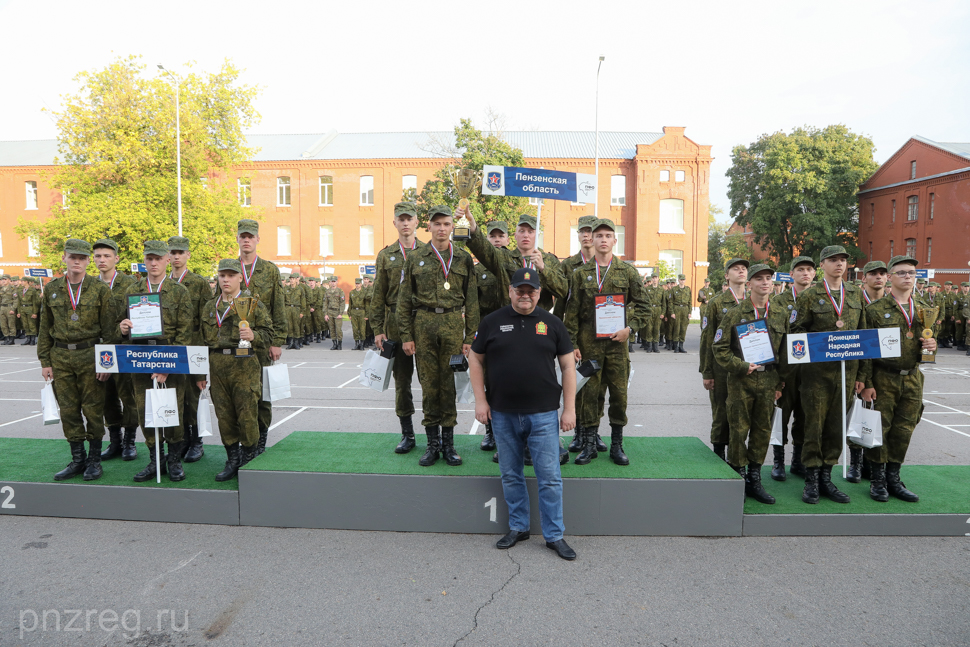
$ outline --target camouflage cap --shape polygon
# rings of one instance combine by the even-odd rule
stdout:
[[[863,273],[867,274],[876,270],[881,269],[886,270],[887,268],[886,264],[881,261],[871,261],[865,265],[863,269]]]
[[[896,265],[902,263],[911,264],[918,267],[918,261],[913,257],[906,255],[898,255],[893,257],[892,257],[888,265],[888,270],[891,272]],[[926,279],[920,278],[916,280],[921,283],[925,283]]]
[[[429,222],[435,220],[436,217],[441,216],[453,216],[452,209],[446,205],[438,205],[431,208],[428,214],[429,216]]]
[[[406,214],[417,219],[417,208],[415,204],[411,202],[399,202],[394,205],[394,215],[395,217]]]
[[[180,236],[172,236],[167,240],[169,251],[190,251],[190,242],[188,238]]]
[[[831,245],[824,248],[823,249],[820,255],[820,260],[824,260],[836,256],[843,255],[848,257],[848,253],[843,246],[837,245]]]
[[[760,264],[750,265],[748,269],[748,280],[752,279],[755,275],[766,271],[773,274],[774,270],[767,264],[759,263]]]
[[[283,278],[288,279],[299,279],[301,275],[297,272],[293,272],[291,273],[283,276]]]
[[[944,286],[947,285],[953,285],[953,282],[949,280],[948,280],[944,282]]]
[[[581,216],[578,221],[578,229],[591,228],[596,221],[597,220],[596,216],[588,215],[585,216]]]
[[[961,287],[970,287],[970,281],[965,281],[960,283]]]
[[[797,266],[804,264],[809,264],[814,268],[816,267],[816,263],[811,257],[807,256],[797,256],[791,261],[790,267],[793,271]]]
[[[256,220],[250,219],[240,219],[237,224],[237,234],[248,233],[255,236],[259,234],[259,224]]]
[[[725,265],[725,272],[732,267],[737,264],[742,264],[746,267],[750,267],[750,263],[747,259],[739,258],[731,258]],[[724,282],[727,283],[727,281]]]
[[[941,287],[939,283],[934,281],[929,283],[929,284],[931,287],[935,287],[937,288]]]
[[[705,277],[704,279],[704,283],[708,283],[710,282],[710,278],[709,277]]]
[[[604,227],[608,228],[612,231],[616,231],[615,225],[611,219],[603,218],[595,220],[592,226],[593,231],[597,230]]]
[[[169,252],[168,243],[158,240],[149,240],[144,243],[143,253],[146,255],[150,254],[152,255],[163,256],[168,255]]]
[[[537,219],[535,216],[528,214],[523,214],[518,217],[517,226],[526,225],[533,229],[537,229]]]
[[[863,282],[861,281],[863,280],[856,279],[852,281],[852,284],[856,286],[861,286]]]
[[[686,275],[682,274],[679,274],[677,277],[678,280],[686,280]]]
[[[488,222],[486,226],[486,233],[489,234],[496,230],[500,230],[504,234],[508,235],[508,227],[506,221],[494,220]]]
[[[339,276],[335,275],[331,275],[329,279],[330,282],[336,282],[339,280]]]
[[[242,272],[241,262],[237,259],[221,259],[218,264],[218,272],[226,271],[230,271],[238,273]],[[213,277],[209,280],[215,280],[216,277]]]
[[[362,278],[355,278],[355,284],[358,285],[362,284]]]
[[[117,253],[119,252],[119,248],[116,242],[109,238],[98,239],[92,246],[92,249],[104,248],[108,248],[113,249]]]
[[[773,281],[773,285],[781,285],[782,282],[778,280],[774,280],[776,281]]]
[[[70,238],[66,240],[64,248],[64,253],[69,254],[78,254],[88,256],[92,256],[92,247],[88,242],[80,239]],[[8,275],[7,278],[11,278]]]

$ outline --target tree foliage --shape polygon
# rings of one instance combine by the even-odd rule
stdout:
[[[661,282],[669,278],[676,278],[677,275],[673,264],[667,261],[662,260],[658,260],[657,265],[657,274]]]
[[[724,260],[721,255],[721,251],[730,223],[719,223],[716,219],[717,215],[723,213],[722,209],[712,203],[709,207],[708,252],[708,277],[713,285],[719,285],[724,275]]]
[[[858,204],[856,196],[858,188],[878,167],[873,158],[874,145],[870,138],[853,133],[843,125],[832,125],[821,129],[813,127],[797,128],[789,134],[781,132],[763,136],[749,146],[736,146],[732,151],[732,165],[726,174],[729,178],[730,214],[740,226],[750,225],[756,242],[774,256],[779,265],[790,263],[792,257],[801,254],[817,257],[823,246],[841,244],[855,257],[862,256],[857,247]]]
[[[51,187],[67,196],[66,204],[52,204],[50,216],[44,221],[21,219],[16,230],[20,235],[37,237],[44,266],[60,269],[63,243],[68,236],[93,241],[106,237],[114,238],[121,250],[122,264],[141,260],[143,240],[164,239],[177,234],[176,112],[173,82],[167,74],[149,75],[138,57],[119,58],[102,70],[83,72],[74,77],[81,87],[77,94],[64,96],[62,111],[54,113],[58,128],[59,152],[56,169],[47,177]],[[240,207],[235,186],[225,182],[230,167],[252,158],[254,151],[246,147],[243,131],[256,123],[259,117],[252,104],[259,89],[239,83],[240,71],[226,60],[217,73],[196,73],[189,68],[179,81],[182,181],[183,234],[192,240],[191,270],[210,274],[217,259],[235,255],[235,221],[242,217],[258,217],[259,211]]]

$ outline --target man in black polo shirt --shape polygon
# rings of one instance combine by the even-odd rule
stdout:
[[[564,559],[573,561],[577,555],[563,540],[562,489],[558,430],[571,431],[575,426],[575,368],[572,345],[564,324],[555,316],[537,306],[540,294],[539,276],[534,268],[521,268],[513,274],[509,291],[511,305],[500,308],[481,321],[469,355],[471,377],[476,399],[476,419],[483,424],[490,422],[498,447],[503,491],[509,510],[509,532],[496,543],[497,548],[506,549],[528,538],[530,521],[529,498],[523,471],[525,448],[530,448],[537,479],[541,526],[546,545]],[[557,357],[563,377],[561,388],[557,380],[554,361]],[[488,394],[487,399],[483,366],[488,363]],[[561,418],[558,414],[560,396],[565,404]]]

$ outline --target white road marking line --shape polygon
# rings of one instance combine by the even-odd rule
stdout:
[[[970,395],[970,393],[951,393],[943,392],[945,393],[935,392],[931,392],[928,394],[933,395]]]
[[[923,419],[921,422],[925,421],[953,432],[970,438],[970,434],[954,429],[950,426],[944,425],[928,419]]]
[[[27,420],[41,416],[42,414],[38,413],[38,414],[33,415],[23,418],[0,424],[0,427],[4,427],[10,425]]]
[[[342,384],[335,388],[341,388],[358,380],[358,377],[354,377]]]
[[[469,430],[469,435],[474,435],[477,433],[478,429],[480,426],[480,422],[476,419],[475,419],[470,431]]]
[[[292,369],[294,368],[298,368],[307,363],[305,362],[301,362],[301,363],[288,367]]]
[[[949,412],[954,412],[959,413],[970,416],[970,412],[966,412],[949,406],[933,402],[928,400],[924,398],[923,402],[929,404],[942,407],[951,411]]]
[[[34,371],[36,370],[36,366],[31,368],[21,370],[4,373],[0,373],[0,375],[7,375],[19,373],[23,372]]]
[[[291,388],[320,389],[341,389],[345,386],[304,386],[291,384]],[[367,387],[361,386],[357,386],[353,387],[349,387],[345,390],[372,390]],[[420,391],[423,390],[419,387],[412,386],[412,391]],[[348,384],[359,378],[355,378],[344,384]]]
[[[283,419],[270,426],[269,429],[270,431],[281,425],[291,419],[298,415],[307,409],[307,407],[301,407],[296,411]]]
[[[301,408],[310,409],[316,409],[355,410],[374,410],[395,411],[395,407],[370,407],[348,406],[320,406],[308,405]],[[278,405],[274,403],[272,408],[294,408],[302,406],[300,405]],[[458,413],[474,413],[474,410],[460,410],[459,408]],[[422,411],[422,408],[416,408],[415,411]]]
[[[47,383],[43,380],[0,380],[0,382],[5,383],[12,383],[23,384],[30,383],[43,384]]]
[[[337,364],[330,368],[337,368],[343,365],[345,363],[343,362]]]
[[[12,398],[0,398],[0,401],[25,401],[38,402],[41,400],[37,399],[30,399],[24,398],[26,399]]]

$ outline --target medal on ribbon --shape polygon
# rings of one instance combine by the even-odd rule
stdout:
[[[842,319],[842,313],[843,311],[845,298],[844,283],[840,283],[839,295],[840,294],[838,305],[826,281],[822,280],[823,284],[829,299],[835,310],[837,315],[836,327],[840,329],[844,327],[844,322]]]
[[[446,265],[441,255],[432,243],[431,247],[440,262],[446,280],[445,281],[443,286],[445,290],[450,290],[450,284],[447,279],[449,275],[454,256],[453,245],[449,240],[450,259]]]
[[[248,288],[250,284],[253,274],[255,270],[255,266],[258,260],[258,256],[252,263],[247,272],[247,267],[245,263],[241,263],[243,274],[243,279],[246,287]]]
[[[83,277],[78,286],[78,288],[76,296],[71,288],[70,282],[65,276],[65,281],[69,294],[69,298],[73,311],[70,317],[72,321],[79,321],[79,316],[77,313],[77,309],[83,285]]]
[[[600,271],[600,267],[597,262],[595,267],[596,275],[596,280],[598,288],[598,292],[602,292],[602,288],[606,277],[611,267],[613,258],[611,258],[610,262],[604,271],[601,278]]]

